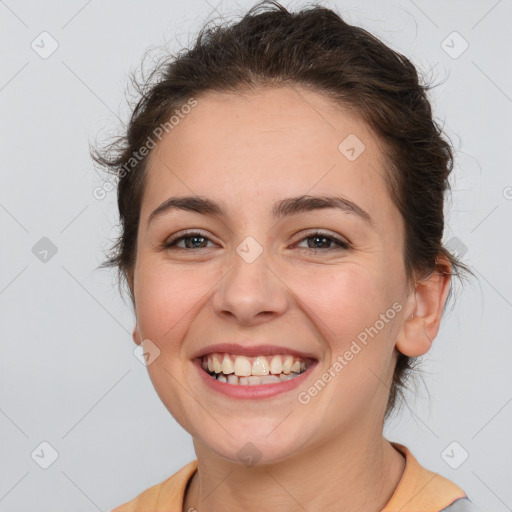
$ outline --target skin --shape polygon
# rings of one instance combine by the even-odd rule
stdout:
[[[427,353],[438,331],[450,277],[436,272],[411,288],[406,281],[403,258],[404,222],[391,199],[385,181],[386,161],[378,139],[358,117],[320,94],[297,87],[289,86],[228,95],[206,93],[197,98],[199,104],[159,142],[150,155],[139,226],[136,265],[128,274],[137,316],[132,338],[137,345],[148,338],[161,352],[147,370],[157,393],[174,418],[192,435],[199,467],[187,490],[183,510],[193,507],[200,512],[235,510],[380,511],[390,499],[404,471],[404,459],[382,435],[384,413],[398,350],[411,357]],[[278,344],[316,353],[318,364],[301,389],[263,400],[233,400],[206,387],[191,360],[192,354],[206,345],[227,341],[250,344]],[[316,210],[275,221],[270,212],[275,201],[299,195],[343,195],[370,213],[374,228],[355,215],[333,209]],[[403,308],[307,405],[299,402],[296,395],[320,378],[366,327],[372,326],[396,302]],[[225,217],[173,210],[147,224],[150,213],[168,197],[200,195],[220,202],[226,211]],[[198,229],[208,239],[195,248],[180,241],[181,250],[161,248],[165,241],[187,229]],[[350,134],[356,134],[366,148],[355,161],[349,161],[337,147]],[[264,251],[253,263],[247,263],[235,250],[248,235],[254,238]],[[313,229],[321,229],[351,243],[350,249],[339,248],[333,240],[314,251]],[[262,457],[254,466],[245,466],[236,454],[248,442],[254,443]]]

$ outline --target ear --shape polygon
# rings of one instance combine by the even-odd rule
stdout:
[[[137,323],[136,323],[133,330],[132,334],[132,338],[135,343],[135,344],[140,345],[142,341],[139,332],[138,334],[138,330]]]
[[[136,317],[136,310],[134,296],[134,274],[132,269],[128,269],[126,272],[126,279],[128,283],[130,291],[131,296],[132,304],[134,311]],[[132,332],[132,338],[136,345],[140,345],[142,340],[140,335],[138,332],[137,320]]]
[[[450,289],[451,273],[451,265],[448,259],[443,256],[433,272],[421,281],[417,282],[415,288],[408,298],[404,323],[398,336],[395,345],[398,351],[409,357],[417,357],[426,353],[431,347],[432,343],[438,332],[444,306]]]
[[[126,280],[129,286],[132,302],[134,302],[134,273],[133,269],[127,269],[125,273]]]

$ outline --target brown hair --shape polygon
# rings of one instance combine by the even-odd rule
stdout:
[[[419,83],[417,71],[411,62],[362,28],[348,24],[333,10],[317,5],[292,13],[275,1],[261,1],[236,23],[202,27],[194,46],[156,66],[148,78],[140,84],[132,77],[140,97],[132,113],[126,133],[100,151],[91,148],[92,159],[118,178],[117,193],[121,230],[108,258],[99,268],[118,267],[118,283],[127,282],[135,266],[138,226],[145,181],[145,168],[148,157],[134,159],[140,149],[170,117],[191,98],[208,91],[235,93],[273,85],[298,85],[326,95],[340,105],[350,108],[364,120],[382,141],[389,165],[387,177],[390,195],[405,221],[404,259],[407,282],[412,287],[416,279],[424,277],[435,271],[446,272],[462,277],[472,271],[442,245],[444,218],[443,211],[445,191],[449,190],[448,178],[453,166],[453,152],[433,117],[427,93],[433,86]],[[399,353],[386,410],[386,418],[393,409],[411,371],[415,366],[415,359]],[[438,260],[443,256],[452,264],[450,269]],[[452,295],[451,285],[447,303]]]

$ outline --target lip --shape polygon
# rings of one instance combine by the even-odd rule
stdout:
[[[201,349],[192,354],[191,359],[200,358],[208,354],[215,353],[225,353],[225,352],[237,355],[243,355],[249,357],[279,355],[291,355],[299,358],[316,360],[319,358],[313,353],[300,351],[287,347],[275,345],[255,345],[248,342],[247,345],[243,345],[234,343],[221,343],[208,346]]]
[[[193,362],[205,384],[214,391],[236,399],[259,399],[270,398],[275,396],[295,389],[307,379],[318,362],[315,358],[304,372],[293,378],[279,383],[254,385],[229,384],[217,380],[209,375],[202,367],[202,359],[200,355],[194,359]]]

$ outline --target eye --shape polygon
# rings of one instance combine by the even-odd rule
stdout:
[[[188,232],[179,236],[166,241],[163,245],[163,248],[168,249],[176,247],[178,249],[189,249],[193,248],[200,249],[207,248],[204,244],[211,240],[203,234],[194,230],[193,232]],[[177,245],[180,241],[184,241],[185,247]]]
[[[347,242],[334,236],[329,233],[320,231],[315,231],[300,239],[302,241],[313,240],[312,246],[308,243],[307,249],[314,251],[322,250],[326,251],[335,250],[346,250],[350,248],[350,244]],[[338,247],[325,247],[326,244],[331,244],[333,243]]]

